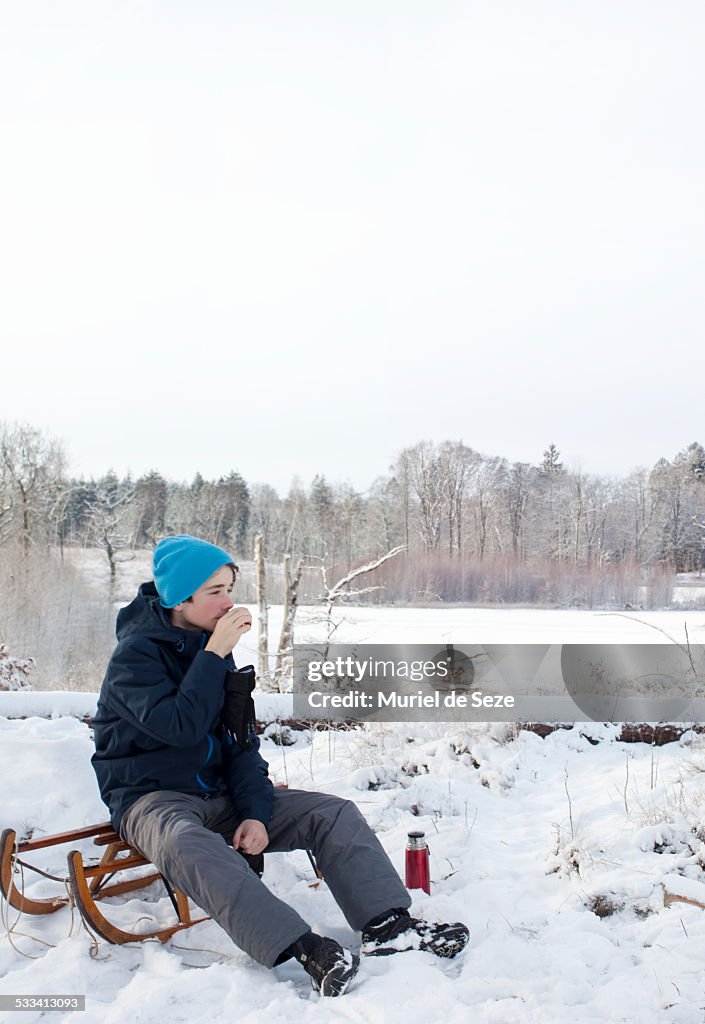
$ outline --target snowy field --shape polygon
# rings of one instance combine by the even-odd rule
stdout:
[[[556,732],[545,739],[502,725],[417,724],[368,725],[350,731],[299,732],[294,746],[280,747],[266,737],[261,747],[275,781],[355,799],[401,872],[407,830],[424,829],[431,849],[432,894],[415,894],[414,911],[430,919],[465,920],[472,932],[468,950],[447,964],[421,952],[364,962],[350,992],[340,1000],[320,1000],[300,966],[288,963],[270,972],[247,958],[212,921],[180,933],[165,945],[153,941],[121,947],[93,941],[68,907],[46,917],[19,916],[11,910],[0,935],[0,993],[86,993],[85,1022],[292,1022],[304,1008],[310,1021],[507,1022],[622,1021],[701,1022],[705,1020],[705,911],[680,902],[664,907],[664,889],[705,898],[705,738],[687,732],[680,743],[658,748],[616,741],[617,727],[591,724]],[[0,828],[15,827],[20,835],[50,833],[106,819],[90,764],[91,730],[76,717],[92,711],[91,694],[16,694],[0,701]],[[686,619],[691,642],[703,643],[705,612],[609,614],[581,612],[347,609],[336,639],[372,642],[626,642],[663,642],[662,629],[681,640]],[[317,889],[304,853],[266,857],[265,883],[300,912],[313,926],[355,949],[360,936],[350,930],[324,885]],[[152,920],[167,921],[172,907],[158,884],[113,900],[109,913],[117,924],[148,930]],[[34,855],[37,866],[65,875],[65,850],[57,847]],[[302,609],[297,639],[316,639],[322,628],[314,609]],[[41,879],[27,883],[35,895],[55,894],[60,883]],[[286,697],[258,701],[270,717]],[[28,1010],[21,1019],[38,1021],[40,1014]],[[70,1018],[53,1012],[52,1022]]]

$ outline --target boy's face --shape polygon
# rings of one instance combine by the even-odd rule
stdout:
[[[171,620],[174,625],[193,631],[204,631],[212,633],[218,620],[234,606],[230,597],[233,587],[233,570],[227,565],[218,570],[195,591],[190,600],[175,606],[171,611]]]

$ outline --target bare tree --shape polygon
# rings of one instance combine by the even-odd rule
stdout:
[[[258,668],[257,675],[263,688],[268,689],[270,681],[268,650],[268,608],[266,588],[266,574],[262,536],[258,534],[255,538],[255,558],[256,588],[258,607]]]
[[[540,557],[547,557],[550,562],[559,564],[567,560],[567,554],[570,542],[570,524],[569,520],[571,476],[564,470],[558,460],[559,452],[552,444],[544,453],[544,460],[536,479],[536,489],[534,499],[535,516],[532,524],[533,538],[533,550]]]
[[[438,456],[432,442],[422,442],[403,451],[397,464],[403,469],[404,477],[408,479],[411,490],[416,497],[420,537],[426,551],[435,551],[440,547],[441,531],[445,501],[442,475],[440,471]]]
[[[705,486],[697,465],[690,461],[691,448],[679,453],[672,462],[661,458],[650,473],[649,485],[657,496],[657,508],[661,526],[661,557],[678,572],[699,568],[702,562],[702,535],[698,524],[705,514]]]
[[[479,560],[482,561],[486,555],[492,515],[497,505],[502,481],[507,473],[505,461],[497,457],[479,457],[472,467],[470,474],[468,501],[477,540]]]
[[[532,467],[526,463],[515,462],[511,467],[505,479],[504,490],[513,555],[518,558],[522,556],[522,541],[524,521],[527,511],[531,489]]]
[[[323,598],[326,608],[327,635],[326,640],[326,651],[323,657],[327,657],[328,647],[338,624],[334,624],[332,618],[334,605],[339,601],[354,596],[355,597],[381,589],[378,585],[357,589],[350,588],[350,584],[358,578],[372,571],[399,554],[406,550],[405,545],[398,545],[379,558],[353,569],[333,585],[328,584],[326,568],[324,564],[320,566],[323,588]]]
[[[298,560],[295,572],[291,573],[291,555],[287,553],[284,557],[283,570],[284,584],[285,588],[281,631],[279,641],[273,678],[275,690],[281,692],[283,688],[283,682],[286,676],[292,674],[294,630],[294,623],[298,601],[298,591],[303,569],[302,559]]]
[[[585,502],[583,521],[583,531],[585,544],[584,557],[584,562],[587,567],[602,563],[605,553],[605,537],[608,519],[612,508],[613,486],[609,480],[594,475],[584,478]]]
[[[480,456],[461,442],[443,442],[439,447],[437,464],[442,490],[445,500],[445,511],[447,522],[449,556],[461,557],[463,548],[463,519],[464,497],[471,470],[479,462]]]
[[[41,431],[26,424],[16,424],[11,427],[3,424],[0,428],[0,527],[5,538],[18,530],[26,552],[32,543],[40,538],[49,540],[49,511],[64,483],[65,456],[60,444],[44,436]]]
[[[88,504],[87,512],[90,526],[90,535],[93,540],[105,553],[109,567],[111,596],[115,588],[119,550],[129,545],[132,524],[131,520],[134,510],[133,505],[135,494],[134,486],[127,488],[121,485],[115,474],[110,472],[96,485],[94,496]]]
[[[257,534],[261,534],[264,547],[270,553],[277,550],[278,546],[283,543],[282,528],[281,501],[275,489],[267,484],[254,484],[251,489],[250,528]]]

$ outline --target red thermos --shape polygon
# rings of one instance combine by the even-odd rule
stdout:
[[[426,842],[424,833],[420,831],[413,831],[408,833],[408,839],[406,849],[406,887],[410,889],[422,889],[430,895],[430,878],[429,849]]]

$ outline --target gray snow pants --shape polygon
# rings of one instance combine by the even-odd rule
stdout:
[[[120,826],[123,837],[149,858],[172,885],[181,890],[222,926],[236,945],[265,966],[272,967],[282,952],[310,929],[308,924],[295,910],[273,895],[230,844],[239,820],[228,795],[207,799],[170,791],[160,791],[144,795],[129,808]],[[372,918],[392,908],[409,908],[411,898],[378,840],[353,802],[325,794],[289,789],[274,790],[274,813],[267,829],[270,841],[265,853],[310,848],[324,876],[327,885],[351,927],[359,931]]]

